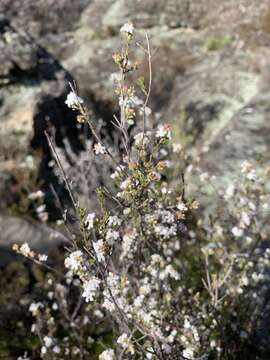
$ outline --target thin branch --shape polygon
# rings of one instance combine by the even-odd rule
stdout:
[[[73,195],[73,191],[72,190],[65,172],[58,155],[56,151],[55,147],[50,137],[47,132],[48,131],[45,131],[45,135],[47,139],[49,146],[53,154],[58,166],[61,171],[65,184],[71,199],[75,210],[77,209],[77,205],[75,199]]]

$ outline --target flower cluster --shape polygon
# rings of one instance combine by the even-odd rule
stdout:
[[[237,181],[218,193],[219,199],[214,201],[216,207],[210,216],[204,216],[192,194],[187,194],[182,166],[186,159],[181,144],[173,144],[171,127],[165,123],[150,127],[148,104],[151,81],[147,90],[142,80],[138,89],[128,84],[127,77],[138,65],[131,62],[129,54],[134,36],[134,26],[128,22],[120,30],[123,35],[123,49],[112,56],[120,71],[113,77],[120,108],[119,118],[114,117],[113,122],[120,135],[117,150],[113,150],[104,142],[93,121],[89,119],[81,99],[73,92],[68,96],[67,105],[79,111],[79,116],[89,125],[94,141],[91,147],[95,156],[109,163],[111,186],[106,186],[101,182],[96,191],[100,206],[91,210],[74,203],[79,230],[71,239],[73,244],[65,258],[65,266],[68,270],[65,284],[58,284],[53,291],[48,292],[51,311],[47,310],[46,334],[42,338],[41,355],[53,358],[67,356],[80,359],[89,357],[91,345],[85,340],[79,349],[72,344],[83,336],[81,326],[93,324],[92,334],[109,332],[109,337],[96,336],[101,346],[98,351],[99,360],[132,359],[170,360],[175,359],[237,359],[248,351],[250,340],[261,326],[263,313],[270,310],[267,300],[270,294],[268,278],[270,267],[270,252],[268,248],[265,215],[269,198],[262,179],[251,162],[243,162],[241,169],[242,181]],[[50,313],[62,309],[73,333],[80,334],[59,342],[55,332],[50,327],[56,319]],[[37,320],[47,307],[42,302],[31,303],[30,311]],[[69,285],[75,287],[79,298],[78,305],[68,306]],[[200,181],[199,188],[212,178],[205,172],[200,172],[196,178]],[[32,258],[31,251],[25,246],[20,251]],[[179,171],[175,180],[169,179],[175,170]],[[83,319],[79,314],[82,308],[87,315]],[[35,331],[40,333],[41,325],[37,325]],[[151,60],[150,48],[148,43],[148,55]],[[142,94],[145,98],[140,100],[138,94]]]
[[[24,257],[32,259],[33,261],[40,262],[46,262],[48,257],[46,254],[42,254],[34,252],[31,248],[30,248],[28,243],[23,243],[20,247],[18,244],[14,244],[12,248],[13,250],[19,254],[24,256]]]
[[[74,90],[72,89],[67,96],[67,98],[65,102],[66,105],[73,110],[77,110],[79,109],[81,104],[83,104],[83,102],[82,98],[78,96]]]

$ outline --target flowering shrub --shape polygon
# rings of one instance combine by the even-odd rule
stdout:
[[[48,282],[48,299],[43,302],[32,303],[29,309],[36,321],[31,329],[41,337],[41,357],[45,359],[82,359],[97,356],[99,360],[131,359],[232,359],[247,358],[263,322],[263,316],[268,312],[270,251],[268,247],[266,231],[269,196],[264,186],[263,175],[257,175],[255,167],[249,162],[243,162],[240,186],[232,185],[215,200],[222,203],[222,213],[217,211],[208,218],[198,211],[199,204],[192,195],[187,196],[183,171],[185,157],[181,145],[173,143],[170,125],[160,124],[155,128],[151,128],[149,120],[151,110],[148,106],[151,87],[151,54],[149,42],[146,35],[147,48],[139,45],[149,57],[149,83],[147,87],[141,77],[138,82],[138,89],[128,83],[128,74],[136,70],[138,64],[129,59],[135,34],[133,24],[127,23],[121,29],[123,48],[112,56],[120,72],[114,74],[115,91],[119,99],[120,116],[114,116],[113,123],[121,135],[121,143],[114,149],[106,145],[73,85],[65,103],[77,113],[78,122],[88,124],[92,134],[92,157],[97,156],[113,170],[107,183],[95,188],[100,207],[92,212],[80,205],[59,158],[55,155],[74,206],[80,233],[71,237],[71,245],[65,258],[66,278],[58,283],[51,278]],[[34,257],[29,248],[25,246],[16,250]],[[178,180],[170,181],[177,168]],[[258,352],[268,351],[261,342]]]

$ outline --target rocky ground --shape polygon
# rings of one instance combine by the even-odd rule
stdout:
[[[228,183],[242,161],[251,158],[264,163],[270,147],[270,93],[269,89],[270,53],[270,6],[268,1],[236,0],[221,1],[213,0],[149,0],[145,2],[138,0],[62,0],[57,2],[49,0],[1,0],[0,5],[0,145],[1,211],[11,206],[17,201],[19,190],[26,193],[30,186],[25,184],[25,169],[37,166],[35,160],[39,165],[39,175],[46,176],[48,149],[43,131],[50,127],[55,127],[57,141],[61,144],[63,137],[68,137],[74,149],[78,150],[77,136],[78,132],[74,121],[74,114],[65,107],[64,101],[68,88],[68,81],[75,79],[81,95],[88,102],[94,117],[109,120],[115,109],[115,98],[109,76],[115,69],[110,55],[119,47],[119,27],[129,19],[134,22],[139,39],[143,40],[145,30],[149,34],[153,51],[153,91],[150,105],[166,122],[173,122],[177,135],[188,147],[192,159],[199,159],[201,169],[215,175],[222,182]],[[146,60],[138,51],[142,63],[140,72],[145,73],[147,69]]]

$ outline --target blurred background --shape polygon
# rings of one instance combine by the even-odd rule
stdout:
[[[27,336],[28,320],[23,307],[29,305],[28,295],[32,290],[34,282],[43,278],[42,272],[16,256],[10,249],[13,243],[21,244],[26,241],[32,247],[45,253],[53,252],[65,243],[65,236],[61,226],[61,212],[55,203],[55,191],[65,207],[69,201],[51,155],[44,133],[45,129],[53,135],[67,172],[87,208],[95,207],[91,195],[100,178],[106,181],[106,172],[86,152],[86,129],[77,124],[75,114],[64,104],[69,88],[68,82],[75,80],[79,89],[79,93],[91,110],[91,116],[105,126],[111,137],[109,121],[118,109],[110,75],[117,70],[110,55],[120,47],[119,28],[130,19],[133,23],[141,40],[148,31],[153,51],[153,87],[150,106],[160,119],[173,124],[176,135],[188,151],[190,162],[199,162],[202,171],[216,176],[221,183],[229,183],[243,160],[252,159],[264,164],[270,149],[270,7],[269,0],[146,0],[0,0],[0,273],[0,358],[12,359],[26,349],[34,349],[35,341]],[[147,60],[138,52],[140,67],[139,72],[147,77]],[[89,179],[80,179],[82,172],[89,173]]]

